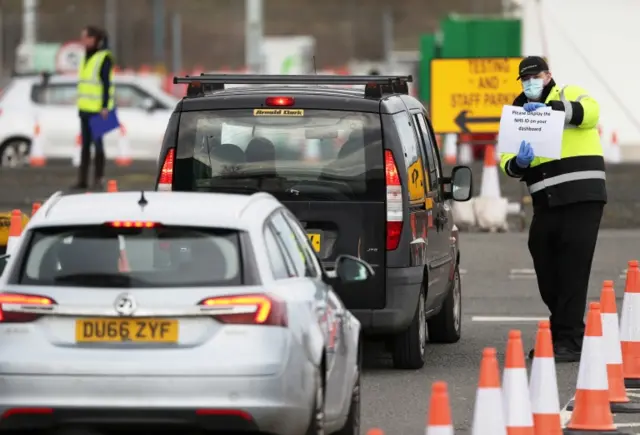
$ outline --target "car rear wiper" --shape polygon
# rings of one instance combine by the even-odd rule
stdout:
[[[242,186],[218,185],[208,186],[207,190],[213,193],[217,192],[234,193],[255,193],[262,191],[258,187],[242,185]]]
[[[131,287],[135,280],[129,276],[120,274],[96,273],[84,273],[80,274],[72,274],[62,275],[55,277],[54,282],[58,284],[86,285],[91,286],[120,287]]]

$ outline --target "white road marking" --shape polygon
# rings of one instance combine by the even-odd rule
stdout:
[[[615,424],[617,428],[623,428],[627,427],[631,428],[636,427],[640,427],[640,422],[632,422],[628,423],[617,423]]]
[[[561,410],[560,413],[562,428],[566,428],[566,425],[570,422],[572,415],[572,411],[568,411],[567,408],[570,403],[574,400],[575,396],[573,396],[564,406]]]
[[[526,268],[521,268],[517,269],[510,269],[510,271],[508,277],[510,279],[534,279],[536,278],[536,274],[534,269]]]
[[[471,320],[475,322],[500,322],[507,323],[530,322],[538,322],[544,320],[548,320],[548,317],[536,317],[524,316],[520,317],[516,316],[472,316]]]

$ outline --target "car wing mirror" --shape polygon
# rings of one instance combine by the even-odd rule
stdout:
[[[445,199],[452,199],[455,201],[464,202],[469,200],[472,196],[473,183],[472,172],[470,168],[466,166],[458,166],[454,167],[450,178],[443,179],[443,187],[448,187],[444,193]]]
[[[349,255],[341,255],[336,259],[335,266],[335,277],[344,283],[348,283],[365,282],[375,275],[373,268],[366,262],[356,257]]]

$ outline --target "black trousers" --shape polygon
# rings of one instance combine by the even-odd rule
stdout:
[[[78,183],[83,186],[86,186],[88,181],[89,168],[91,161],[91,147],[92,143],[95,144],[94,167],[94,180],[99,181],[104,177],[105,159],[104,147],[102,138],[98,139],[94,141],[92,137],[89,120],[92,115],[83,113],[80,115],[82,143],[81,150],[81,158],[79,170],[79,176]]]
[[[584,318],[589,280],[598,233],[605,203],[593,202],[586,202],[567,205],[556,208],[536,210],[530,227],[528,246],[533,259],[541,298],[549,309],[552,335],[555,342],[580,350],[584,329]]]

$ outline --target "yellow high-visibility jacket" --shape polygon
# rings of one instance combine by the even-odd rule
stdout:
[[[527,184],[534,208],[550,208],[573,203],[594,201],[607,203],[605,167],[603,152],[597,127],[600,112],[599,103],[582,88],[574,85],[560,87],[553,82],[546,86],[541,98],[551,109],[565,112],[565,125],[562,140],[561,159],[535,157],[528,168],[520,168],[516,163],[515,154],[502,152],[500,165],[503,171],[511,177],[519,178]],[[514,102],[513,106],[522,106],[528,101],[525,95],[521,93]]]
[[[84,60],[80,63],[78,75],[77,96],[77,106],[80,111],[98,113],[103,109],[103,84],[100,77],[100,72],[103,63],[106,58],[113,55],[109,50],[99,50],[91,56],[88,60]],[[112,110],[115,104],[114,97],[115,88],[113,78],[114,73],[112,68],[110,75],[110,80],[108,109]]]

